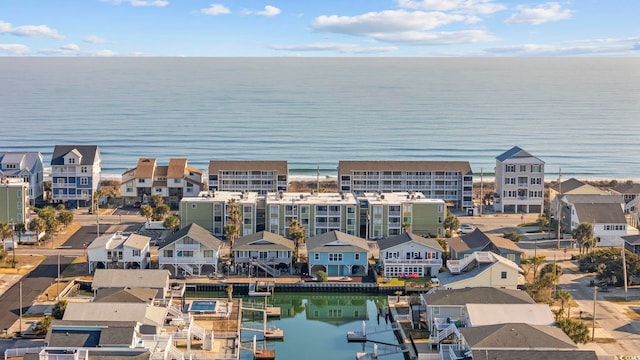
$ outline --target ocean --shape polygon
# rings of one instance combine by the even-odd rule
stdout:
[[[191,165],[206,171],[210,159],[288,160],[291,175],[314,175],[319,167],[322,175],[335,176],[338,160],[468,160],[476,174],[492,175],[496,157],[516,144],[546,162],[547,181],[558,177],[561,168],[562,178],[598,179],[607,178],[640,180],[640,58],[110,58],[0,57],[0,124],[3,130],[0,151],[41,151],[48,165],[55,144],[95,144],[101,148],[103,173],[116,175],[136,166],[139,157],[155,157],[163,165],[172,157],[186,157]]]

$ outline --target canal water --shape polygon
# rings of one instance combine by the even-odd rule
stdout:
[[[387,297],[375,295],[332,293],[274,293],[272,297],[267,298],[267,303],[281,308],[281,318],[268,318],[267,326],[284,330],[284,341],[261,341],[263,337],[260,332],[242,331],[243,346],[251,347],[255,334],[259,348],[274,349],[276,353],[276,359],[285,360],[291,359],[320,360],[354,360],[357,352],[373,352],[375,345],[379,356],[384,355],[384,360],[404,360],[403,354],[396,352],[398,342],[391,328],[391,323],[385,316],[384,310],[387,304]],[[262,317],[259,313],[245,312],[243,323],[246,328],[262,328]],[[348,331],[362,331],[363,323],[369,339],[374,340],[363,343],[349,343],[346,335]],[[187,293],[187,297],[226,297],[221,293]],[[250,351],[241,351],[241,360],[250,360],[252,357]],[[264,302],[264,298],[254,298],[244,297],[243,302]]]

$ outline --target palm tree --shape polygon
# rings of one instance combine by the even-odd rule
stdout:
[[[572,298],[571,294],[566,290],[562,289],[561,289],[557,292],[556,297],[559,301],[560,299],[561,305],[561,309],[563,309],[564,311],[565,303],[568,307],[567,314],[567,318],[571,317],[570,316],[570,302]]]
[[[176,231],[179,227],[180,221],[177,215],[173,214],[167,216],[164,221],[162,226],[166,229],[171,230],[172,233]]]
[[[140,207],[140,214],[146,218],[148,223],[153,214],[153,209],[148,205],[144,205]]]
[[[401,228],[402,228],[402,232],[408,232],[411,228],[411,224],[412,223],[404,221],[406,222],[403,222]]]
[[[98,189],[99,190],[94,191],[93,195],[92,208],[95,210],[96,214],[99,212],[99,201],[103,194],[102,190]]]
[[[3,247],[4,249],[4,245],[5,239],[11,238],[13,234],[13,231],[10,225],[5,223],[1,223],[3,224],[0,224],[0,237],[2,241]]]
[[[556,308],[558,309],[553,309],[551,310],[554,315],[556,323],[557,322],[559,322],[564,314],[564,309],[562,308]]]
[[[164,204],[161,204],[154,209],[154,213],[158,219],[164,219],[167,214],[170,213],[170,209],[168,205]]]
[[[455,216],[447,209],[447,214],[443,224],[445,229],[446,230],[447,230],[449,234],[460,227],[460,223],[459,219]]]
[[[155,194],[151,196],[152,203],[155,208],[159,207],[164,204],[164,200],[162,196],[159,194]]]
[[[304,229],[300,223],[299,220],[294,218],[289,224],[287,231],[287,235],[289,239],[293,240],[295,245],[295,257],[296,261],[299,261],[299,246],[304,243],[305,235]]]
[[[233,246],[236,239],[240,234],[241,225],[241,220],[240,205],[234,197],[228,201],[227,206],[227,223],[224,228],[224,232],[225,236],[229,241],[230,247],[230,253],[233,257]]]
[[[591,223],[583,222],[574,230],[573,229],[572,235],[576,240],[579,246],[580,250],[581,255],[583,247],[589,248],[593,241],[593,226]]]
[[[549,220],[545,215],[541,215],[537,218],[536,223],[540,228],[540,232],[543,232],[545,227],[549,224]]]
[[[32,219],[30,223],[29,224],[29,229],[36,232],[36,237],[40,238],[39,237],[39,236],[46,228],[46,223],[42,218],[38,217],[33,219]]]

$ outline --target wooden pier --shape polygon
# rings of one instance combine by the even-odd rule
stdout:
[[[252,357],[256,360],[275,360],[276,356],[276,354],[275,350],[267,349],[260,349],[254,351],[254,357]]]

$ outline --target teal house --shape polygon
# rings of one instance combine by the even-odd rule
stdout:
[[[361,238],[338,231],[332,231],[312,237],[307,240],[308,262],[310,276],[314,276],[320,271],[325,271],[329,277],[364,276],[368,275],[368,245],[365,239]]]

